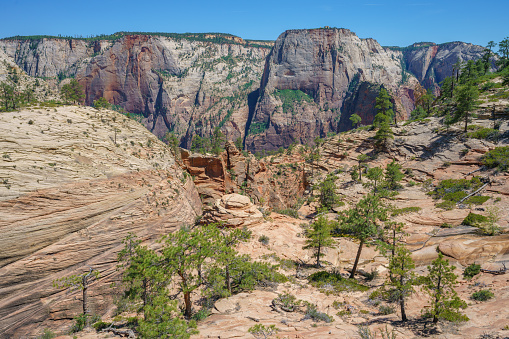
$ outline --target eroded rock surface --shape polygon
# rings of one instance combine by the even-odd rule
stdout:
[[[91,313],[104,314],[111,305],[111,283],[117,280],[116,255],[123,246],[122,241],[130,231],[149,245],[161,235],[170,232],[184,223],[193,223],[197,215],[201,214],[201,202],[190,177],[183,175],[167,147],[141,125],[115,112],[78,107],[66,107],[55,109],[35,109],[4,113],[0,117],[0,147],[3,153],[0,162],[0,264],[0,337],[10,338],[37,332],[46,327],[64,330],[81,308],[79,293],[55,289],[51,284],[56,278],[85,272],[88,265],[100,271],[100,278],[90,286],[90,309]]]

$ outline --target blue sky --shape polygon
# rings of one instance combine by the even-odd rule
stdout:
[[[406,46],[414,42],[429,41],[440,43],[458,40],[483,45],[492,40],[498,42],[509,35],[509,0],[461,0],[372,0],[350,1],[339,0],[249,1],[173,1],[91,0],[87,1],[33,0],[28,1],[2,0],[2,19],[0,23],[0,37],[19,35],[87,35],[107,34],[119,31],[172,32],[219,32],[230,33],[248,39],[275,40],[285,29],[312,28],[326,26],[348,28],[362,38],[372,37],[384,45]]]

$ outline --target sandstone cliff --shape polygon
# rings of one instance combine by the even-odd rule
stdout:
[[[427,43],[415,44],[405,48],[384,48],[372,39],[361,39],[347,29],[286,30],[276,42],[246,41],[238,37],[222,34],[152,34],[118,33],[111,36],[93,39],[69,39],[48,37],[37,39],[12,38],[0,40],[0,50],[29,75],[47,79],[55,86],[60,86],[65,77],[76,77],[85,88],[86,96],[85,103],[90,105],[101,96],[129,112],[139,114],[145,126],[157,136],[162,138],[167,131],[173,131],[181,137],[181,145],[189,149],[194,134],[207,138],[218,126],[229,140],[243,139],[250,150],[273,150],[296,141],[306,143],[331,131],[343,131],[352,127],[348,118],[355,112],[363,118],[362,124],[370,124],[374,116],[374,99],[382,85],[393,95],[398,119],[403,120],[414,107],[414,89],[421,84],[427,88],[435,88],[439,82],[452,73],[452,65],[458,60],[479,59],[485,51],[483,47],[457,42],[438,45]]]
[[[201,202],[189,175],[184,175],[172,157],[168,148],[141,125],[115,112],[78,107],[66,107],[55,109],[36,108],[19,112],[3,113],[0,117],[0,145],[2,152],[0,159],[0,303],[0,337],[9,338],[36,332],[47,326],[64,332],[74,316],[80,313],[80,301],[79,292],[70,293],[52,288],[52,281],[63,276],[85,272],[87,264],[100,271],[100,278],[90,288],[91,313],[104,314],[112,304],[110,283],[116,280],[116,253],[123,247],[121,240],[130,232],[137,234],[142,240],[149,244],[160,235],[174,230],[181,225],[194,223],[195,217],[201,213]]]
[[[452,75],[453,69],[453,65],[458,61],[462,62],[470,60],[476,60],[482,57],[485,52],[485,47],[462,42],[451,42],[438,45],[434,43],[417,43],[405,48],[396,48],[403,52],[406,67],[419,81],[425,88],[436,89],[445,78]]]
[[[266,55],[270,52],[271,42],[245,41],[237,37],[226,35],[204,34],[197,36],[192,34],[178,35],[115,34],[108,39],[96,40],[45,38],[32,40],[10,39],[0,41],[0,48],[28,74],[32,76],[59,79],[75,76],[85,89],[85,104],[92,105],[93,101],[103,96],[111,103],[133,113],[143,115],[143,124],[161,138],[169,130],[181,135],[183,147],[190,147],[192,135],[208,136],[218,126],[231,141],[243,136],[249,111],[248,100],[250,93],[256,94]]]
[[[373,108],[367,105],[368,111],[363,112],[360,106],[352,105],[344,106],[345,99],[355,95],[359,89],[359,84],[366,82],[382,85],[392,93],[396,101],[397,112],[399,119],[404,119],[413,108],[413,89],[419,84],[415,78],[404,73],[401,66],[403,56],[401,52],[385,49],[372,39],[361,39],[347,29],[314,29],[310,30],[291,30],[284,33],[278,38],[267,60],[260,88],[260,98],[256,106],[251,126],[262,126],[246,139],[247,146],[251,149],[276,149],[281,146],[287,146],[294,141],[307,143],[317,136],[324,136],[330,131],[337,131],[339,120],[354,113],[364,116],[363,124],[370,124],[374,116]],[[292,93],[298,93],[303,100],[293,100],[289,105]],[[356,108],[352,112],[348,108]]]

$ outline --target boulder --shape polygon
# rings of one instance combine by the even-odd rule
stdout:
[[[242,227],[257,224],[263,221],[263,215],[257,207],[250,201],[249,197],[234,193],[225,195],[219,199],[216,200],[212,207],[211,207],[204,212],[203,222],[208,223],[218,222],[222,223],[227,227]]]

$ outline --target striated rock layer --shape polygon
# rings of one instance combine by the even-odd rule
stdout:
[[[53,110],[37,109],[1,114],[0,119],[0,146],[3,152],[0,162],[0,265],[0,337],[8,338],[40,332],[47,327],[64,332],[72,318],[81,312],[81,299],[79,290],[71,293],[53,288],[51,282],[60,277],[83,273],[88,266],[100,271],[100,279],[91,285],[89,296],[91,314],[104,314],[111,305],[111,283],[117,280],[116,255],[123,246],[122,241],[131,231],[148,244],[183,224],[192,224],[201,211],[201,202],[190,177],[184,175],[175,162],[168,148],[141,125],[114,112],[77,107],[65,107]]]

